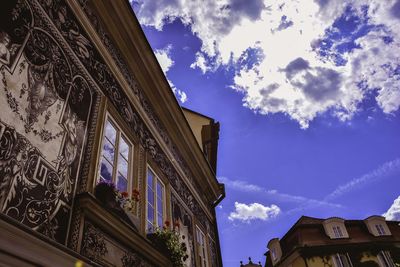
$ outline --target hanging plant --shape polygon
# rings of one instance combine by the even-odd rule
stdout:
[[[185,239],[185,235],[181,235],[176,231],[170,229],[170,222],[166,221],[163,228],[156,228],[154,232],[148,235],[148,237],[155,246],[164,254],[169,257],[174,267],[185,267],[184,262],[188,259],[187,250],[186,244],[181,241]]]
[[[139,220],[135,214],[135,209],[136,205],[140,200],[140,194],[137,189],[133,189],[132,194],[130,198],[128,192],[122,192],[117,189],[113,183],[107,182],[102,181],[97,184],[95,188],[95,195],[97,199],[101,202],[106,209],[108,209],[122,219],[127,222],[137,230],[139,222]]]

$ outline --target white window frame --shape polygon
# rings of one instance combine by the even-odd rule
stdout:
[[[386,232],[382,224],[375,224],[375,227],[379,236],[386,235]]]
[[[378,255],[377,256],[379,263],[380,266],[383,267],[395,267],[395,266],[389,251],[380,251]]]
[[[348,253],[342,254],[344,253],[338,253],[333,255],[332,256],[332,260],[334,264],[335,267],[351,267],[353,266],[349,256]],[[344,263],[343,262],[342,257],[346,257],[346,259],[349,264],[349,266],[348,266]]]
[[[208,252],[208,248],[206,236],[203,231],[202,231],[198,225],[196,225],[196,250],[200,263],[200,267],[209,267],[209,261],[208,256],[209,258]],[[202,238],[203,244],[200,243],[200,239]],[[199,236],[200,234],[200,238]]]
[[[276,261],[277,259],[276,248],[272,248],[271,251],[271,257],[273,261]]]
[[[332,227],[335,238],[340,238],[344,237],[343,233],[340,226],[336,225],[332,226]]]
[[[145,214],[146,214],[145,218],[146,232],[153,232],[157,227],[161,228],[166,220],[167,217],[166,214],[167,209],[166,204],[166,186],[165,184],[156,173],[149,165],[147,165],[146,174],[145,185],[146,183],[146,201]],[[154,204],[153,209],[153,222],[151,223],[152,229],[149,228],[148,209],[148,205],[150,205],[148,201],[148,176],[149,170],[153,175],[153,183],[152,188],[151,186],[154,195],[153,196],[153,200]],[[157,190],[157,182],[159,182],[162,186],[163,191],[162,194],[162,212],[163,210],[162,224],[158,225],[158,213]]]
[[[106,138],[111,142],[106,135],[106,125],[108,121],[116,131],[115,142],[113,145],[114,147],[114,158],[112,163],[113,169],[111,176],[111,181],[115,186],[115,188],[118,188],[118,183],[117,179],[119,170],[118,169],[118,162],[120,154],[119,148],[120,142],[122,138],[126,143],[129,146],[128,159],[127,159],[121,154],[122,157],[127,160],[128,164],[127,177],[127,192],[129,197],[132,197],[133,181],[133,173],[134,151],[134,145],[121,127],[112,116],[112,115],[107,112],[103,124],[103,132],[101,142],[99,157],[98,169],[97,178],[97,183],[108,180],[102,178],[101,173],[101,166],[103,158],[109,163],[110,163],[109,159],[103,155]]]

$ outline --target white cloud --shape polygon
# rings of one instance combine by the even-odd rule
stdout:
[[[171,0],[149,1],[138,0],[134,6],[141,23],[161,30],[164,25],[177,18],[190,27],[192,31],[203,43],[196,55],[196,60],[190,67],[200,69],[203,73],[216,70],[219,66],[228,67],[232,62],[237,69],[231,87],[243,93],[243,105],[260,114],[283,113],[298,122],[302,128],[307,128],[312,120],[320,114],[329,111],[343,121],[351,119],[358,109],[368,90],[377,90],[376,101],[383,112],[391,114],[400,108],[400,79],[392,72],[400,63],[400,32],[398,10],[399,0],[387,0],[384,5],[380,0],[339,1],[329,0],[301,1],[295,0],[264,1],[258,0],[245,2],[237,0],[204,0],[202,5],[190,0]],[[344,11],[347,5],[352,5],[356,13],[362,15],[364,5],[370,6],[367,13],[369,22],[381,26],[376,28],[357,40],[358,48],[343,55],[347,63],[337,67],[331,57],[323,58],[313,49],[313,45],[324,36],[326,29],[335,30],[331,25]],[[258,58],[257,63],[251,66],[241,63],[249,49],[259,49],[263,57]],[[308,68],[300,69],[290,75],[287,68],[297,60],[302,60],[308,64]],[[384,42],[383,37],[389,35],[394,39],[390,44]],[[344,41],[339,40],[331,46],[335,49]],[[359,87],[360,82],[364,84],[364,88]]]
[[[395,173],[400,173],[400,158],[396,159],[383,164],[376,169],[368,173],[361,176],[362,177],[355,178],[345,184],[339,186],[331,193],[324,200],[331,200],[336,198],[355,189],[357,189],[367,184],[372,182],[377,181]]]
[[[218,177],[219,182],[223,183],[227,186],[233,189],[246,192],[261,192],[265,190],[262,187],[255,185],[249,183],[245,181],[235,180],[231,180],[225,177]]]
[[[243,203],[235,202],[235,211],[230,213],[228,219],[232,221],[237,220],[244,222],[249,222],[257,219],[262,220],[266,220],[277,217],[281,213],[281,209],[277,206],[273,204],[269,206],[265,206],[261,204],[257,203],[253,203],[248,205]]]
[[[157,50],[154,51],[156,57],[164,73],[167,73],[172,66],[173,66],[175,62],[171,59],[170,54],[171,48],[172,50],[172,45],[168,45],[166,48]]]
[[[400,195],[398,198],[394,200],[393,204],[391,206],[387,211],[387,212],[382,215],[387,219],[385,220],[395,220],[399,221],[400,219]]]
[[[167,76],[167,73],[174,64],[175,62],[171,59],[171,55],[170,54],[172,49],[172,45],[168,45],[163,49],[155,50],[154,52],[157,59],[165,75]],[[187,96],[185,92],[177,88],[169,78],[167,78],[167,80],[173,92],[177,98],[181,103],[185,103],[187,100]]]
[[[234,190],[249,193],[258,193],[264,196],[272,199],[277,202],[290,202],[298,204],[308,208],[320,206],[326,206],[332,208],[340,208],[341,205],[322,200],[312,199],[303,196],[293,195],[282,193],[277,190],[273,189],[267,189],[254,184],[249,183],[245,181],[239,180],[232,180],[226,177],[218,177],[219,182],[224,183],[226,187]]]

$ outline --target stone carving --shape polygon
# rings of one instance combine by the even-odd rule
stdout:
[[[88,223],[86,223],[85,231],[83,239],[83,244],[81,253],[85,256],[92,260],[97,262],[101,262],[101,260],[108,252],[108,250],[106,244],[105,239],[102,233],[95,228],[92,224]]]
[[[121,259],[122,267],[133,267],[131,266],[140,267],[150,267],[154,265],[152,265],[141,257],[136,253],[132,252],[127,252],[125,251],[123,256]]]
[[[0,31],[0,194],[0,211],[33,229],[38,231],[61,243],[65,242],[72,201],[78,176],[81,157],[84,151],[86,133],[92,112],[92,104],[97,101],[96,94],[65,51],[65,47],[55,38],[56,32],[47,26],[42,15],[34,9],[34,2],[14,1],[3,2],[0,12],[2,23]]]

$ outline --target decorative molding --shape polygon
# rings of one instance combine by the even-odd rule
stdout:
[[[71,220],[71,222],[69,231],[69,242],[68,247],[75,251],[79,252],[79,243],[80,233],[82,218],[83,218],[82,211],[80,207],[75,207],[73,213]]]
[[[149,263],[149,262],[145,260],[136,253],[134,252],[129,252],[125,251],[123,256],[121,259],[122,267],[130,267],[134,266],[141,267],[149,267],[154,266]]]
[[[85,227],[85,231],[82,242],[83,244],[81,252],[82,254],[83,255],[96,262],[97,262],[101,263],[101,259],[108,253],[107,244],[106,246],[105,238],[101,232],[91,224],[86,222]]]

